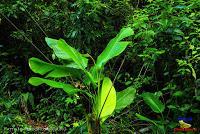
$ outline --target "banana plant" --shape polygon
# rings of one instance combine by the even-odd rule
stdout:
[[[87,126],[89,134],[97,134],[101,133],[101,126],[107,118],[113,114],[115,110],[120,110],[124,108],[132,103],[134,99],[136,91],[134,87],[129,87],[121,92],[116,92],[113,82],[109,77],[103,75],[104,67],[109,60],[121,54],[125,50],[127,46],[132,44],[131,41],[126,41],[125,38],[132,36],[134,32],[130,27],[121,29],[121,30],[117,36],[110,40],[108,44],[101,54],[97,58],[97,59],[93,66],[88,66],[88,60],[89,54],[82,54],[74,48],[67,44],[63,39],[59,39],[59,40],[45,37],[45,40],[48,46],[52,49],[55,56],[62,61],[63,64],[58,65],[56,64],[46,62],[34,57],[29,59],[29,64],[30,68],[33,72],[43,76],[44,77],[32,77],[29,79],[29,83],[34,86],[39,86],[45,84],[51,87],[55,88],[62,89],[69,95],[82,94],[86,96],[92,106],[91,112],[87,114]],[[71,81],[63,82],[61,80],[55,81],[59,78],[65,78],[68,77],[75,79],[73,80],[81,81],[85,88],[77,88]]]

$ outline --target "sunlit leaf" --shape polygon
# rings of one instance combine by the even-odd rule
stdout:
[[[109,78],[105,77],[103,81],[102,87],[97,97],[96,107],[95,112],[97,112],[98,117],[100,117],[102,123],[112,114],[115,108],[116,104],[116,92],[111,80]]]

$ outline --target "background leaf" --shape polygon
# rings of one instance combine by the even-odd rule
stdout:
[[[143,99],[147,105],[149,105],[152,110],[157,113],[160,113],[164,111],[165,107],[162,103],[157,96],[152,93],[146,92],[147,93],[143,93],[141,96],[143,97]]]
[[[141,120],[153,123],[154,125],[158,126],[156,122],[148,118],[137,113],[135,115]]]
[[[136,89],[133,87],[128,87],[128,88],[120,92],[117,92],[117,99],[116,108],[114,109],[118,110],[122,109],[131,104],[133,101],[135,97]]]

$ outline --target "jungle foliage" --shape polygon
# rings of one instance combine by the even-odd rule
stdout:
[[[42,132],[45,127],[52,131],[74,133],[94,133],[93,130],[98,128],[100,133],[132,133],[136,132],[145,133],[172,133],[174,128],[179,127],[178,117],[192,117],[191,125],[195,128],[199,128],[200,116],[200,75],[200,0],[139,0],[115,0],[111,1],[99,0],[78,0],[74,1],[70,0],[51,1],[43,0],[1,0],[0,5],[0,126],[0,131],[9,133],[8,132],[12,131],[16,133],[19,131],[25,133],[34,129]]]

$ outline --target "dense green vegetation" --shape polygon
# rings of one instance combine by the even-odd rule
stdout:
[[[200,128],[200,32],[200,0],[115,0],[111,1],[101,0],[78,0],[74,1],[70,0],[51,1],[43,0],[1,0],[0,5],[0,132],[8,133],[12,132],[19,133],[49,132],[78,134],[83,133],[120,133],[124,134],[137,132],[142,133],[168,134],[173,132],[175,128],[184,127],[183,123],[179,123],[178,117],[192,117],[192,121],[186,122],[192,125],[191,128]]]

